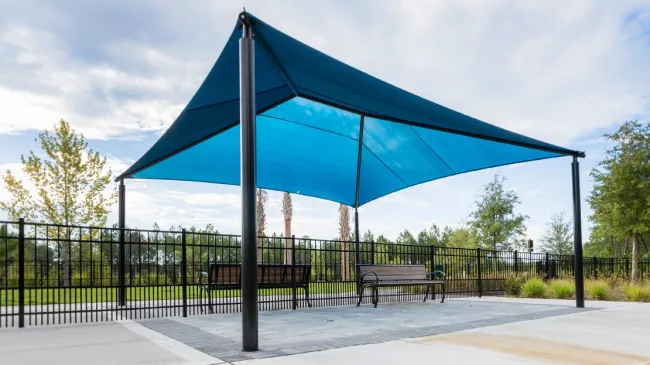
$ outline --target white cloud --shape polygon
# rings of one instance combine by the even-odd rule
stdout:
[[[241,199],[240,195],[227,193],[228,194],[207,193],[193,194],[175,191],[167,191],[171,199],[177,199],[191,205],[208,206],[226,207],[235,209],[239,209],[241,203]]]
[[[348,4],[342,8],[332,4],[283,3],[284,6],[253,1],[249,8],[271,24],[335,57],[425,97],[489,122],[556,143],[569,144],[580,135],[649,112],[650,76],[645,67],[650,61],[643,21],[650,13],[648,4],[642,1],[588,2],[578,0],[556,3],[492,1],[478,4],[474,1],[428,2],[402,0]],[[132,137],[144,131],[162,131],[173,121],[205,75],[223,45],[240,5],[235,2],[218,6],[205,2],[198,2],[190,7],[158,6],[154,23],[143,23],[131,36],[110,38],[111,28],[95,47],[105,60],[84,60],[84,54],[71,54],[72,41],[28,18],[16,17],[1,30],[0,53],[12,67],[29,66],[25,75],[35,81],[35,85],[13,82],[0,93],[0,105],[12,105],[6,114],[12,122],[0,124],[0,133],[48,127],[59,118],[67,118],[81,131],[94,138]],[[189,37],[216,26],[220,43],[201,44]],[[177,33],[177,39],[159,44],[150,39],[154,31]],[[357,7],[366,9],[362,30],[354,11]],[[329,15],[316,18],[303,16],[307,9]],[[34,6],[32,13],[47,11],[41,6]],[[123,11],[136,11],[123,2]],[[72,20],[71,27],[82,26]]]
[[[382,204],[386,203],[385,204],[405,206],[412,206],[425,207],[429,204],[423,199],[406,195],[402,192],[396,192],[382,198],[378,201]]]
[[[347,63],[429,99],[478,118],[544,140],[577,148],[584,147],[597,159],[602,152],[600,140],[592,137],[624,120],[649,114],[650,94],[650,43],[643,27],[650,15],[648,1],[579,1],[553,2],[496,0],[488,2],[465,0],[450,2],[395,1],[323,2],[286,1],[281,4],[250,0],[247,8],[275,27]],[[0,134],[49,128],[61,118],[68,120],[76,130],[96,139],[138,139],[146,132],[161,133],[173,121],[207,73],[222,48],[242,4],[238,2],[147,3],[115,2],[94,5],[108,7],[122,15],[117,23],[106,10],[82,14],[84,7],[61,4],[56,9],[44,2],[9,2],[6,11],[8,22],[0,22]],[[239,233],[239,196],[234,188],[135,181],[127,183],[127,222],[147,228],[156,221],[162,226],[214,224],[220,231]],[[494,170],[418,186],[380,199],[362,208],[361,227],[394,237],[406,227],[414,233],[436,222],[454,222],[467,216],[478,189],[493,174]],[[525,186],[528,192],[521,210],[531,215],[531,233],[554,211],[571,207],[568,165],[539,162],[500,169],[515,186]],[[294,233],[328,238],[337,234],[337,204],[294,196]],[[269,232],[282,232],[281,193],[271,192],[268,206]],[[123,172],[139,155],[108,159],[113,172]],[[589,191],[588,170],[594,160],[583,162],[583,196]],[[129,18],[129,14],[148,13],[148,17]],[[305,18],[304,13],[317,13],[323,16]],[[556,173],[558,184],[548,181]]]

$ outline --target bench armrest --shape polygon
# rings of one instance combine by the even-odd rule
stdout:
[[[365,276],[370,274],[374,275],[375,279],[374,280],[375,283],[378,283],[379,281],[377,273],[373,271],[370,271],[365,273],[361,276],[360,281],[362,283],[365,281],[372,281],[370,280],[364,280]]]
[[[435,274],[439,273],[442,274],[444,282],[445,280],[446,282],[446,274],[442,271],[436,270],[438,271],[434,271],[428,274],[428,278],[429,276],[430,280],[434,280]]]

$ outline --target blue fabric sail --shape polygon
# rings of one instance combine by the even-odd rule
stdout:
[[[359,206],[385,195],[417,184],[461,173],[508,164],[572,155],[581,157],[583,153],[556,146],[491,125],[411,94],[332,58],[304,44],[252,17],[255,56],[258,187],[312,196],[354,206]],[[242,29],[238,23],[214,66],[196,93],[174,123],[146,154],[118,178],[166,179],[238,185],[240,181],[239,90],[238,40]]]

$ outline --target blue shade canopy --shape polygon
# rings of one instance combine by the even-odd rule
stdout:
[[[497,166],[569,155],[584,157],[583,153],[548,144],[483,122],[421,98],[384,82],[332,58],[251,17],[255,47],[257,130],[257,181],[259,187],[317,197],[353,206],[360,206],[372,200],[410,186],[456,174]],[[168,179],[238,185],[240,181],[239,82],[238,42],[242,27],[237,24],[216,63],[199,89],[174,123],[146,154],[118,178]]]

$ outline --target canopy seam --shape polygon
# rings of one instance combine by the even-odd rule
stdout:
[[[419,138],[435,155],[451,172],[456,173],[456,171],[435,151],[422,137],[414,128],[413,126],[409,126],[410,128]]]

